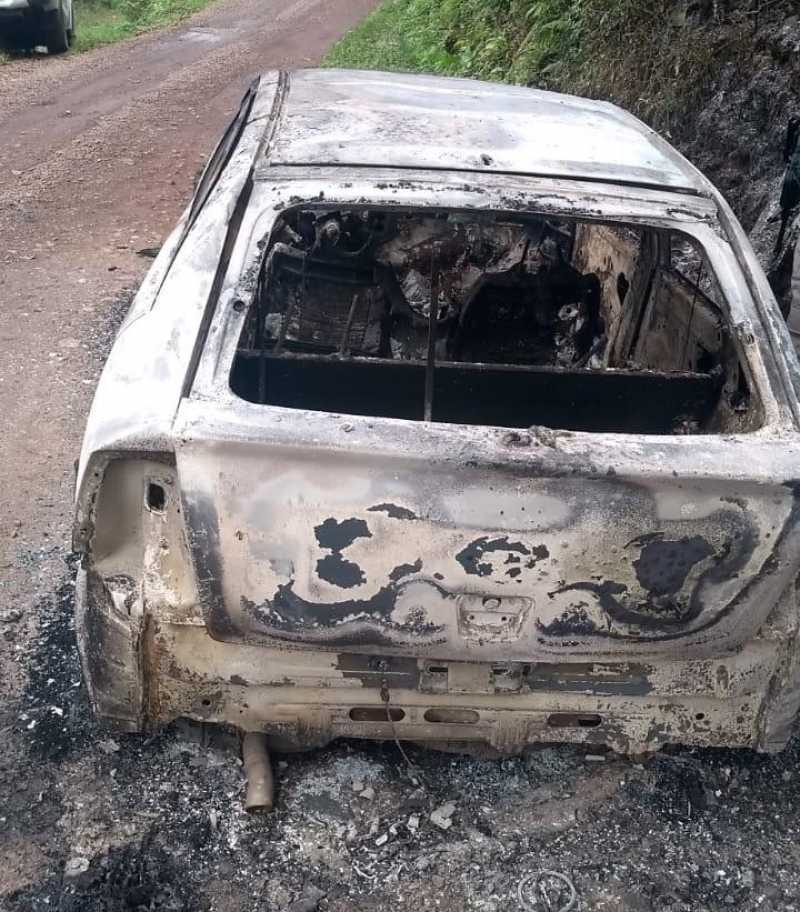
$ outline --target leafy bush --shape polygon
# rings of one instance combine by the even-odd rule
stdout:
[[[76,6],[77,36],[76,49],[80,51],[111,43],[148,29],[168,24],[181,19],[207,4],[210,0],[75,0]]]
[[[491,80],[524,83],[563,66],[565,62],[573,59],[579,46],[582,26],[582,0],[388,0],[332,50],[328,64],[434,72],[452,75],[467,75]]]

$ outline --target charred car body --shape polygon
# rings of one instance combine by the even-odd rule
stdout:
[[[192,204],[141,287],[110,355],[91,412],[78,473],[75,546],[82,553],[77,632],[95,713],[127,730],[145,730],[182,717],[264,733],[280,747],[307,748],[340,736],[400,739],[513,752],[540,741],[589,742],[636,754],[669,742],[781,749],[800,706],[797,577],[800,568],[799,377],[786,328],[749,243],[724,200],[699,173],[647,127],[612,105],[524,89],[437,78],[337,71],[267,74],[252,87],[203,176]]]

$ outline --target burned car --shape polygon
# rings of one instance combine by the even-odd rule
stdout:
[[[84,672],[95,714],[126,731],[144,731],[182,717],[254,734],[282,750],[313,747],[343,736],[515,753],[536,742],[581,742],[639,755],[667,743],[744,746],[772,752],[785,746],[800,704],[797,583],[800,566],[800,376],[780,313],[744,232],[714,186],[652,130],[611,104],[527,89],[432,77],[313,70],[265,75],[252,86],[202,176],[194,199],[138,292],[99,381],[79,464],[74,542],[81,555],[77,627]]]

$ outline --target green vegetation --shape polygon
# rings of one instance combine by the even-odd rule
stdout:
[[[75,0],[76,38],[74,49],[81,52],[101,45],[109,44],[139,33],[176,22],[190,15],[207,4],[210,0]]]
[[[526,83],[547,73],[554,64],[572,53],[579,41],[582,22],[581,11],[586,3],[578,0],[405,0],[388,0],[331,51],[327,62],[333,66],[341,65],[434,72],[452,75],[466,75],[487,79]]]
[[[615,100],[663,130],[677,129],[684,112],[693,110],[725,65],[748,60],[759,15],[787,16],[795,0],[774,0],[770,3],[733,0],[724,16],[687,19],[690,4],[673,0],[388,0],[338,44],[325,61],[330,66],[433,72],[524,84]]]
[[[408,23],[413,21],[409,10],[414,0],[387,0],[333,47],[325,61],[327,66],[400,71],[425,70],[421,57],[424,46],[424,40],[417,44],[407,28]]]

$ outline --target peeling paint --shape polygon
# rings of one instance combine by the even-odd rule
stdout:
[[[800,704],[796,579],[800,565],[796,369],[781,360],[786,341],[757,263],[720,197],[661,143],[673,180],[690,181],[692,190],[590,181],[491,171],[467,181],[458,173],[359,168],[318,160],[307,167],[281,166],[262,119],[245,130],[242,156],[236,156],[167,272],[148,279],[103,373],[78,474],[75,543],[83,553],[77,627],[85,675],[95,713],[127,730],[149,730],[181,716],[285,737],[292,746],[309,747],[343,736],[484,743],[509,753],[536,742],[569,741],[637,752],[669,742],[779,749],[789,735]],[[599,240],[582,251],[588,272],[616,291],[619,255],[628,230],[680,231],[706,251],[723,293],[728,345],[753,396],[753,423],[698,435],[587,432],[521,424],[511,441],[507,427],[340,413],[248,402],[231,390],[231,369],[275,221],[297,205],[319,212],[363,206],[409,212],[425,208],[486,218],[505,212],[602,224]],[[143,507],[148,478],[175,492],[159,516]],[[379,718],[386,690],[405,717],[391,725]],[[277,114],[285,97],[275,98],[274,84],[256,102]],[[635,268],[627,270],[625,302],[637,293]],[[319,155],[330,134],[322,130],[307,148]],[[352,718],[353,706],[378,711],[373,720]],[[665,301],[682,293],[665,279]],[[638,143],[652,144],[631,121]],[[245,183],[251,204],[241,211]]]

